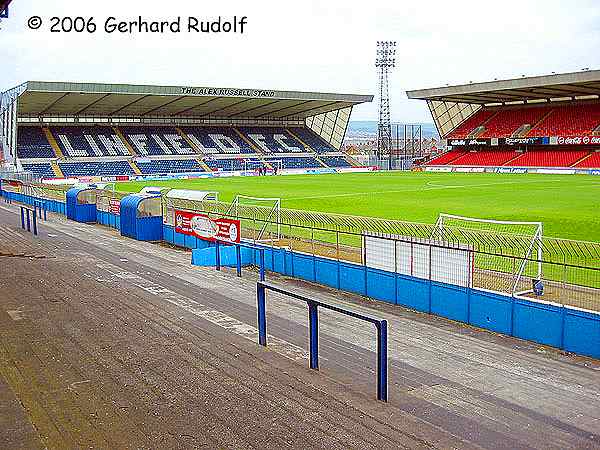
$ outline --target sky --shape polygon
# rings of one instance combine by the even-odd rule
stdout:
[[[376,40],[395,40],[397,44],[397,65],[390,78],[392,120],[401,123],[431,122],[431,117],[424,102],[406,99],[406,90],[509,78],[600,68],[600,1],[528,0],[479,1],[317,0],[288,1],[258,0],[222,0],[218,1],[178,0],[163,1],[133,0],[84,1],[68,0],[12,0],[9,18],[0,22],[0,88],[4,90],[26,80],[96,82],[246,88],[370,94],[376,95],[378,77],[374,66]],[[184,26],[190,16],[203,20],[248,16],[244,34],[218,34],[188,33],[183,25],[181,33],[150,34],[105,32],[104,23],[109,16],[124,21],[136,20],[139,15],[148,21],[181,19]],[[92,18],[97,27],[96,33],[50,32],[52,16]],[[374,103],[356,106],[352,120],[377,120],[378,109],[376,97]],[[42,18],[42,27],[34,31],[26,25],[32,15]]]

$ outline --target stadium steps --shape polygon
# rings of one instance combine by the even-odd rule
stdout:
[[[143,175],[143,174],[139,168],[135,163],[134,161],[130,160],[127,161],[127,162],[132,169],[136,175]]]
[[[57,158],[63,159],[65,157],[56,140],[48,127],[42,127],[43,131],[48,141],[55,153]]]
[[[214,170],[204,162],[202,158],[199,157],[195,158],[195,159],[202,168],[207,172],[211,172]]]
[[[57,178],[64,178],[64,175],[60,167],[56,161],[51,161],[50,164],[51,168],[53,169],[54,173]]]
[[[600,136],[600,124],[593,130],[592,135],[595,136]]]
[[[317,153],[315,149],[314,149],[289,129],[285,129],[285,131],[289,133],[292,137],[302,144],[305,148],[312,152],[316,154]],[[326,165],[321,161],[317,158],[316,158],[322,165],[323,163],[325,167],[329,167]]]
[[[258,147],[241,132],[238,128],[234,127],[233,128],[234,132],[245,142],[258,154],[264,154],[264,152]]]
[[[513,133],[511,137],[515,137],[518,138],[526,136],[532,128],[531,124],[523,124]]]
[[[507,161],[502,164],[502,166],[504,166],[508,165],[517,159],[517,158],[521,157],[524,153],[518,152],[516,156]]]
[[[570,167],[575,167],[579,165],[581,163],[590,158],[594,155],[595,152],[589,152],[589,153],[578,160],[569,166]]]
[[[136,157],[137,155],[135,151],[118,127],[113,127],[113,130],[124,144],[132,156]]]
[[[530,132],[536,128],[551,115],[554,111],[554,109],[552,109],[549,111],[540,118],[528,131],[523,137],[528,136]]]
[[[317,160],[323,167],[328,168],[330,167],[323,161],[322,161],[318,155],[318,154],[314,153],[316,154],[313,156],[315,160]]]
[[[486,130],[485,125],[497,115],[500,111],[497,111],[489,117],[482,123],[477,127],[470,133],[467,136],[467,138],[475,138],[479,136],[485,132]]]
[[[354,157],[346,153],[345,152],[344,157],[349,164],[353,167],[358,167],[362,166]]]
[[[204,156],[204,154],[196,145],[185,133],[181,128],[177,127],[175,127],[175,129],[180,136],[187,142],[194,151],[196,153],[200,155]],[[199,163],[200,162],[202,160],[198,159]],[[203,164],[202,162],[201,165]]]

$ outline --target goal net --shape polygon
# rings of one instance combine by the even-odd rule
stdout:
[[[279,240],[281,237],[281,198],[264,198],[241,195],[237,195],[232,202],[228,212],[230,216],[241,220],[242,236],[255,242],[270,242]]]
[[[492,288],[502,284],[502,288],[497,290],[505,291],[509,288],[513,295],[524,295],[534,292],[541,296],[543,272],[542,262],[543,250],[543,222],[507,221],[473,218],[441,213],[433,230],[431,238],[452,243],[469,244],[477,250],[474,265],[478,274],[480,287]]]

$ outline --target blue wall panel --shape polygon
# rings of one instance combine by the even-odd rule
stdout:
[[[470,324],[497,332],[507,334],[511,334],[511,325],[512,301],[510,297],[475,290],[471,290],[470,301]]]
[[[407,276],[397,275],[397,304],[423,312],[429,313],[430,289],[430,284],[427,280],[423,280]]]
[[[577,310],[566,309],[564,320],[564,349],[568,351],[586,355],[591,357],[600,358],[600,317],[599,315]]]
[[[531,302],[525,300],[515,299],[513,335],[520,338],[560,348],[562,339],[562,307]]]
[[[367,277],[367,296],[390,303],[396,303],[396,282],[394,273],[373,269],[367,269],[366,275]]]
[[[316,258],[315,263],[316,280],[315,281],[324,285],[336,288],[339,288],[338,281],[338,275],[339,277],[338,269],[338,265],[337,261],[333,261],[322,258]]]
[[[366,291],[365,272],[364,267],[354,264],[344,263],[340,262],[340,289],[351,292],[363,295],[366,295]]]
[[[455,320],[468,323],[468,310],[469,308],[468,289],[460,287],[435,282],[431,282],[431,313]]]
[[[167,242],[171,243],[172,245],[174,242],[174,230],[172,227],[163,224],[163,239]]]
[[[303,255],[299,254],[294,254],[294,276],[308,281],[315,281],[314,265],[314,261],[312,256]]]

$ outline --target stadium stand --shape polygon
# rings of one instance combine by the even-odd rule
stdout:
[[[524,152],[522,155],[506,164],[507,166],[528,167],[570,167],[589,153],[587,150],[540,150],[536,149]]]
[[[135,173],[127,161],[107,161],[105,162],[59,162],[58,164],[61,170],[66,177],[73,176],[107,176],[130,175]]]
[[[120,127],[122,134],[134,150],[140,156],[190,154],[194,154],[195,152],[181,135],[177,131],[174,127],[136,127],[129,126],[125,127]]]
[[[65,157],[90,157],[131,156],[130,152],[112,128],[108,127],[92,127],[71,126],[67,127],[51,127],[50,130]]]
[[[302,140],[303,143],[309,146],[311,150],[313,150],[318,153],[325,153],[338,151],[310,129],[306,128],[295,127],[288,130],[292,135]]]
[[[313,157],[283,157],[273,160],[276,161],[282,161],[283,167],[290,169],[313,168],[323,167],[319,161]],[[266,161],[269,162],[268,158]]]
[[[463,150],[451,150],[435,158],[427,163],[430,165],[444,165],[449,164],[453,161],[462,156],[467,152]]]
[[[579,72],[527,77],[408,91],[407,96],[412,99],[420,99],[426,101],[440,135],[447,140],[450,151],[426,163],[426,165],[469,166],[505,166],[537,169],[552,168],[600,169],[600,159],[596,153],[600,140],[600,70],[586,70]],[[576,173],[590,173],[582,169]]]
[[[52,147],[48,141],[44,132],[41,127],[25,126],[19,128],[17,136],[17,154],[19,158],[56,158],[56,155]]]
[[[528,136],[587,136],[592,135],[593,131],[600,125],[600,104],[586,104],[576,105],[563,105],[552,108],[552,112],[534,128],[529,132]]]
[[[484,166],[498,166],[503,165],[512,159],[520,155],[513,150],[487,150],[470,151],[454,160],[449,163],[451,165],[461,165]]]
[[[213,170],[232,171],[249,169],[250,170],[255,168],[261,165],[262,161],[258,159],[252,158],[247,158],[243,159],[237,158],[230,158],[228,159],[205,159],[204,162]]]
[[[596,150],[592,152],[587,158],[583,159],[577,163],[574,167],[583,168],[600,168],[600,150]]]
[[[49,178],[54,177],[54,172],[50,163],[23,163],[22,165],[24,170],[34,173],[37,176],[41,178]]]
[[[332,167],[351,167],[350,163],[349,163],[345,157],[341,156],[320,156],[320,158],[327,166]]]
[[[281,153],[304,152],[310,151],[310,149],[306,149],[304,145],[298,141],[288,132],[282,128],[252,127],[243,127],[238,129],[251,143],[264,153]]]
[[[473,131],[484,123],[494,115],[496,111],[489,109],[480,109],[474,114],[468,118],[453,131],[448,137],[454,139],[459,139],[468,137]]]
[[[205,172],[204,168],[196,160],[190,159],[181,160],[171,159],[165,160],[136,161],[136,165],[140,170],[142,174],[161,174],[176,173],[199,172]]]
[[[477,136],[482,138],[497,137],[509,137],[523,126],[528,125],[533,126],[547,114],[552,110],[547,107],[527,107],[525,108],[520,108],[500,110],[483,125],[485,131]]]
[[[10,104],[16,106],[18,114],[12,114],[4,103],[0,113],[5,123],[17,130],[17,139],[3,145],[0,160],[14,169],[23,167],[37,177],[74,177],[134,175],[204,172],[215,170],[251,170],[261,164],[279,169],[292,168],[349,167],[360,164],[339,154],[353,106],[372,100],[372,96],[351,94],[320,94],[288,91],[214,90],[215,95],[206,94],[211,90],[190,90],[169,86],[50,82],[28,81],[11,89]],[[320,133],[313,130],[320,124],[327,124]]]
[[[182,127],[181,129],[194,145],[204,154],[219,154],[256,153],[248,141],[241,136],[231,127]]]

